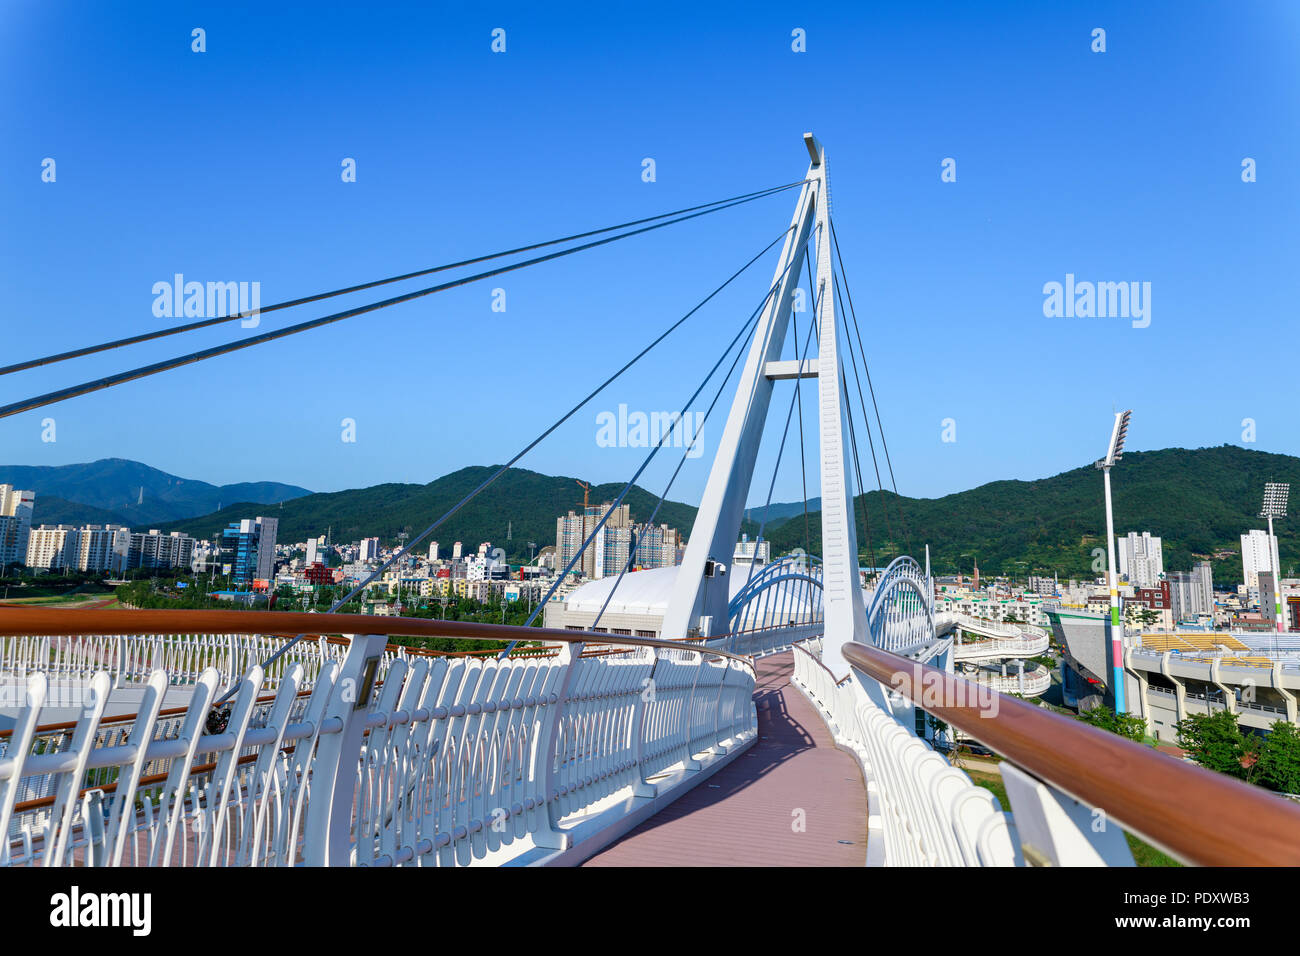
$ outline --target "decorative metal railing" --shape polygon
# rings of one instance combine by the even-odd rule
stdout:
[[[1124,834],[1126,830],[1188,863],[1204,865],[1300,865],[1300,807],[1262,789],[1204,769],[1024,701],[998,694],[941,670],[864,644],[850,643],[841,648],[853,671],[840,688],[859,709],[868,701],[881,711],[880,719],[868,706],[869,721],[860,724],[877,750],[915,724],[917,708],[1005,757],[998,767],[1014,813],[1007,832],[1019,863],[1063,865],[1132,865]],[[908,822],[884,833],[885,853],[890,853],[890,837],[904,844],[899,853],[922,854],[947,839],[944,823],[956,830],[960,790],[917,789],[917,785],[938,779],[934,761],[917,749],[920,740],[910,738],[910,763],[878,758],[865,766],[880,769],[876,790],[882,799],[900,802]],[[847,711],[843,695],[835,710],[823,709],[841,720]],[[927,827],[909,822],[926,816],[941,823]],[[1004,847],[986,859],[1006,863]],[[989,850],[1003,845],[991,828]],[[893,726],[881,722],[886,712],[893,712]]]
[[[143,684],[156,669],[164,671],[171,686],[194,684],[206,669],[216,668],[222,688],[229,686],[252,666],[268,658],[285,643],[282,638],[254,634],[68,635],[20,635],[0,636],[0,679],[21,679],[30,673],[44,673],[50,681],[87,682],[101,671],[109,674],[114,688]],[[347,643],[318,636],[298,643],[275,663],[264,677],[264,687],[275,688],[294,663],[302,663],[306,681],[311,682],[324,661],[342,659]]]
[[[905,724],[852,675],[839,682],[821,662],[819,646],[796,645],[794,652],[794,682],[820,711],[840,746],[857,756],[867,785],[868,865],[1014,865],[1019,852],[1007,817],[991,792],[972,783],[965,773],[955,768]]]
[[[1052,672],[1041,665],[1032,664],[1021,673],[1016,669],[1009,667],[1007,675],[984,669],[978,669],[969,673],[963,672],[960,676],[1003,694],[1017,694],[1027,697],[1040,696],[1050,688],[1052,681]]]
[[[42,672],[23,677],[25,704],[12,731],[0,735],[0,811],[0,863],[56,865],[461,865],[537,859],[571,848],[565,820],[633,796],[653,794],[664,779],[687,778],[704,763],[748,746],[755,736],[754,673],[748,658],[676,643],[573,632],[356,616],[231,612],[68,612],[23,610],[0,617],[0,633],[201,631],[212,635],[252,628],[289,635],[298,628],[371,630],[347,639],[343,658],[322,658],[309,689],[303,661],[293,661],[274,680],[274,695],[259,664],[244,672],[227,707],[213,708],[223,677],[214,665],[198,673],[184,713],[160,713],[170,676],[158,668],[145,680],[140,708],[128,721],[103,719],[114,680],[106,669],[91,676],[84,711],[71,727],[40,727],[39,720],[50,682]],[[560,650],[505,658],[408,654],[385,647],[393,634],[552,641]],[[589,640],[601,648],[586,655]]]

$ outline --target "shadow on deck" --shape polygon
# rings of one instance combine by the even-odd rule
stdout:
[[[794,668],[791,651],[758,660],[755,699],[758,716],[759,740],[732,763],[582,865],[593,866],[861,866],[865,863],[866,797],[860,770],[853,757],[835,748],[831,735],[813,706],[789,682]]]

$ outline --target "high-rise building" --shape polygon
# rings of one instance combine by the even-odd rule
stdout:
[[[1265,530],[1252,530],[1240,536],[1242,557],[1244,582],[1248,588],[1259,588],[1258,576],[1261,571],[1272,572],[1272,551],[1270,539]]]
[[[1050,578],[1041,576],[1030,575],[1028,581],[1028,590],[1041,595],[1049,597],[1057,595],[1058,591],[1057,581],[1054,577]]]
[[[665,524],[657,525],[637,525],[636,532],[638,539],[635,565],[639,567],[648,569],[674,566],[677,562],[680,535],[677,530]]]
[[[309,538],[305,544],[305,565],[310,566],[320,561],[319,553],[320,549],[320,542],[318,538]]]
[[[1198,562],[1191,572],[1172,572],[1166,576],[1169,585],[1171,610],[1175,620],[1194,620],[1198,614],[1212,614],[1214,610],[1213,585],[1211,566],[1208,562]]]
[[[80,541],[80,529],[73,525],[63,525],[51,526],[44,525],[30,530],[25,561],[27,567],[49,570],[76,568]]]
[[[439,542],[434,541],[430,543],[428,554],[428,559],[431,563],[439,561]]]
[[[132,535],[129,528],[115,525],[85,525],[80,530],[75,567],[82,571],[98,571],[119,572],[127,567]]]
[[[455,562],[459,562],[462,557],[462,542],[458,541],[453,544],[452,561]]]
[[[1278,585],[1271,571],[1258,571],[1259,601],[1260,613],[1265,622],[1272,628],[1276,628],[1277,618],[1277,606],[1276,608]]]
[[[361,539],[360,548],[360,554],[359,561],[366,562],[378,560],[379,554],[379,541],[378,537],[370,537]]]
[[[1161,538],[1153,536],[1148,532],[1130,532],[1126,537],[1117,539],[1118,551],[1118,568],[1120,575],[1125,576],[1130,584],[1140,588],[1149,588],[1156,587],[1164,574]]]
[[[586,506],[582,515],[571,511],[565,516],[557,518],[557,567],[562,570],[573,560],[611,506],[606,504]],[[621,548],[622,560],[616,567],[621,570],[627,559],[630,536],[616,536],[612,541],[607,533],[595,536],[573,568],[589,578],[604,577],[606,566],[616,563],[616,558],[606,559],[607,545],[612,545],[616,552]],[[611,513],[602,530],[607,532],[624,529],[630,532],[632,525],[629,504],[622,504]]]
[[[26,562],[35,496],[34,491],[21,491],[8,484],[0,484],[0,572],[7,565]]]
[[[221,533],[220,560],[222,573],[230,575],[234,584],[241,587],[249,587],[257,579],[270,580],[273,575],[278,519],[260,517],[233,522]]]
[[[181,532],[162,533],[155,528],[147,532],[130,533],[125,568],[164,569],[185,568],[191,566],[195,547],[195,539]],[[274,550],[274,534],[272,530],[271,549]],[[257,573],[254,567],[255,577],[270,576]]]
[[[31,530],[26,562],[29,567],[45,569],[76,569],[81,571],[118,573],[134,568],[157,569],[187,568],[191,565],[195,547],[195,539],[181,532],[162,533],[156,530],[134,533],[128,528],[116,525],[44,526]]]
[[[748,534],[744,534],[736,546],[733,556],[733,566],[747,568],[754,563],[761,566],[770,562],[770,542],[766,541],[749,540]]]

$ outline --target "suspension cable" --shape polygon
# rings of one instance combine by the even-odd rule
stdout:
[[[870,421],[866,411],[858,373],[856,357],[851,340],[849,342],[846,327],[846,337],[855,378],[855,383],[859,396],[865,428],[877,480],[881,506],[885,517],[886,532],[893,540],[893,534],[889,519],[888,502],[885,497],[870,427]],[[836,298],[840,303],[841,314],[843,312],[843,303],[838,284],[833,273],[832,278]],[[846,398],[852,415],[851,395],[845,383]],[[867,489],[861,488],[864,499],[864,511],[866,506]],[[861,485],[861,477],[859,472],[859,481]]]
[[[0,407],[0,419],[187,365],[296,334],[484,279],[566,256],[719,211],[752,200],[741,200],[732,203],[657,223],[624,233],[414,291],[227,344],[206,349]]]
[[[510,468],[652,350],[721,292],[790,233],[789,227],[705,297],[611,376],[605,380],[504,464],[463,497],[440,517],[394,554],[344,596],[333,603],[328,613],[333,613],[364,590],[386,570],[399,560],[409,554],[417,545],[440,527],[499,478]],[[262,665],[265,670],[305,636],[300,634],[283,645]],[[235,693],[233,688],[215,702],[219,705]]]
[[[707,421],[717,405],[741,358],[745,354],[743,348],[738,350],[726,375],[720,382],[713,399],[695,431],[690,444],[683,454],[645,524],[652,525],[691,452],[697,443],[703,426]],[[593,629],[599,624],[615,593],[633,564],[640,548],[641,538],[633,540],[628,559],[595,618],[589,626]]]
[[[232,315],[215,317],[75,349],[0,367],[0,376],[134,344],[205,328],[318,301],[530,251],[647,223],[727,203],[741,203],[779,193],[805,182],[801,181],[670,212],[471,258],[277,303]]]
[[[526,627],[534,620],[587,549],[640,475],[646,468],[662,446],[665,436],[655,446],[637,471],[628,482],[618,497],[568,563],[525,624]],[[727,349],[718,360],[692,396],[686,403],[686,409],[704,388],[735,345],[741,341],[749,328],[755,324],[759,316],[788,274],[793,263],[793,258],[772,284],[763,299],[752,313]],[[500,656],[505,657],[517,642],[512,642]],[[767,335],[771,335],[773,331],[769,326]],[[786,236],[792,230],[786,229]],[[738,354],[744,353],[742,348]]]
[[[745,586],[747,588],[752,581],[757,561],[758,548],[763,539],[763,535],[768,519],[771,501],[784,450],[789,433],[798,392],[796,383],[796,388],[792,393],[790,405],[770,483],[764,508],[762,521],[760,522],[755,542],[755,550],[754,557],[750,563],[750,567]],[[798,342],[796,337],[795,346],[797,356],[798,352]],[[810,326],[808,336],[810,340],[812,330]]]
[[[574,554],[523,626],[530,626],[601,531],[614,512],[620,505],[636,481],[650,464],[669,436],[665,434],[653,447],[640,466],[624,486],[618,496]],[[768,292],[764,299],[747,320],[690,397],[683,405],[684,413],[703,390],[731,351],[743,338],[779,284],[779,279]],[[512,641],[500,655],[503,659],[510,653],[517,641]]]
[[[859,349],[862,355],[864,368],[877,419],[877,423],[887,463],[887,468],[891,477],[891,485],[895,494],[897,507],[909,553],[913,552],[909,529],[905,519],[884,431],[866,359],[865,352],[853,303],[833,222],[828,210],[827,218],[830,225],[832,239],[840,267],[840,274],[845,286],[845,291]]]

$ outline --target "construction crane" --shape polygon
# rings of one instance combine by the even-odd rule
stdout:
[[[575,480],[578,485],[583,488],[584,492],[583,509],[583,514],[585,515],[589,507],[589,493],[591,485],[580,480]]]

